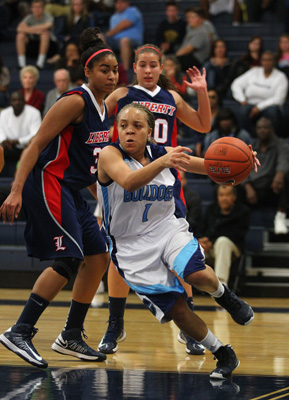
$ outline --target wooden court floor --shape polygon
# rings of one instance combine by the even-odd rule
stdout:
[[[240,366],[235,372],[231,381],[219,382],[210,381],[209,374],[215,367],[216,362],[208,351],[204,356],[190,356],[185,353],[185,346],[177,341],[178,329],[172,322],[164,325],[159,323],[134,294],[129,295],[125,318],[126,340],[119,344],[119,350],[113,355],[108,355],[107,360],[101,363],[89,363],[53,352],[50,347],[63,328],[68,311],[71,291],[63,291],[47,309],[37,325],[39,331],[33,340],[36,348],[49,365],[48,370],[40,370],[31,366],[0,345],[0,400],[53,399],[85,400],[96,399],[120,400],[125,399],[167,399],[171,400],[202,399],[264,399],[289,399],[289,343],[288,338],[289,316],[289,299],[266,299],[254,298],[246,299],[255,310],[255,320],[248,326],[240,326],[235,323],[227,312],[223,310],[208,296],[195,296],[195,308],[197,313],[224,344],[231,343],[240,360]],[[0,289],[0,333],[4,331],[16,321],[31,291]],[[86,320],[85,327],[89,345],[96,348],[105,330],[108,317],[107,294],[97,294],[97,305],[89,310]]]

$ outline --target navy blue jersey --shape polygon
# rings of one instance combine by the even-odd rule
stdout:
[[[116,114],[126,105],[132,103],[138,103],[146,107],[154,114],[155,120],[155,127],[153,137],[154,139],[159,145],[177,147],[177,136],[176,113],[177,109],[174,98],[170,92],[157,86],[154,93],[138,85],[131,87],[130,88],[129,86],[127,95],[119,100],[117,106]],[[117,129],[115,124],[112,141],[116,141],[118,134]]]
[[[100,150],[109,143],[109,123],[105,104],[103,113],[101,113],[100,108],[89,88],[85,84],[63,94],[60,98],[74,94],[81,95],[85,101],[84,118],[82,123],[78,125],[71,124],[66,127],[47,147],[41,154],[36,165],[45,172],[54,175],[57,179],[62,181],[69,187],[74,190],[79,190],[92,184],[96,181],[95,175],[97,162]]]

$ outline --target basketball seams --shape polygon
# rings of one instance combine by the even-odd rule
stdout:
[[[204,157],[205,166],[208,176],[215,182],[219,184],[228,184],[237,185],[247,178],[253,166],[253,158],[249,146],[239,138],[227,137],[226,139],[222,138],[218,139],[212,143],[207,150]]]

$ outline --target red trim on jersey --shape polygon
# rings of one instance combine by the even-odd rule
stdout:
[[[43,181],[45,197],[49,210],[53,216],[57,221],[60,225],[62,225],[61,202],[61,186],[58,179],[53,175],[52,175],[44,170],[43,175]]]
[[[183,202],[186,208],[187,208],[185,199],[184,194],[183,188],[181,184],[180,197],[180,198]],[[178,174],[178,178],[180,181],[181,183],[181,178],[179,170],[177,170]]]
[[[112,142],[115,143],[117,141],[118,137],[118,133],[116,120],[118,105],[116,105],[114,112],[115,117],[114,121],[114,125],[112,138]]]
[[[67,92],[66,95],[71,95],[76,93],[82,95],[83,95],[83,92],[74,90],[73,91]]]
[[[68,152],[74,128],[71,126],[67,126],[61,133],[59,137],[60,142],[58,155],[56,159],[50,162],[44,171],[44,191],[47,203],[50,211],[56,219],[61,226],[61,186],[59,180],[63,179],[65,171],[68,167],[70,163]]]
[[[171,138],[171,145],[172,147],[176,147],[177,145],[177,120],[175,117],[174,122]]]

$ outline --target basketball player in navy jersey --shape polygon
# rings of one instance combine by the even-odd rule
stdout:
[[[210,374],[210,378],[223,379],[230,378],[233,370],[238,367],[239,361],[230,345],[224,346],[199,317],[188,307],[184,295],[184,288],[176,277],[175,272],[191,285],[210,294],[221,305],[228,310],[235,321],[242,324],[250,323],[254,316],[253,311],[250,306],[224,287],[217,278],[212,268],[205,264],[204,253],[197,240],[189,230],[189,225],[184,218],[176,218],[175,214],[174,183],[177,178],[177,169],[205,175],[204,159],[190,156],[183,152],[191,150],[184,147],[164,147],[147,143],[154,128],[155,118],[147,108],[139,104],[132,103],[125,106],[116,117],[120,141],[108,146],[100,153],[98,168],[98,197],[103,214],[104,225],[112,243],[111,256],[120,274],[159,321],[163,323],[173,320],[180,329],[214,354],[218,360],[216,369]],[[255,157],[255,171],[257,166]]]
[[[206,73],[204,69],[202,75],[197,68],[191,68],[186,72],[191,82],[187,81],[189,87],[196,91],[198,99],[198,110],[192,109],[176,91],[170,80],[163,74],[162,55],[161,50],[153,44],[146,44],[136,49],[134,68],[136,75],[133,86],[128,88],[123,87],[116,90],[106,98],[106,103],[109,115],[116,114],[127,104],[137,102],[147,107],[153,114],[155,118],[155,126],[152,138],[161,146],[177,146],[177,118],[193,129],[205,133],[210,131],[210,106],[207,92]],[[99,345],[99,350],[105,353],[114,353],[118,348],[117,343],[125,339],[126,335],[124,328],[124,315],[127,296],[129,292],[129,287],[122,279],[112,263],[109,268],[108,275],[109,308],[110,316],[107,330]],[[187,354],[203,354],[206,349],[180,331],[177,339],[186,345]],[[192,297],[192,289],[190,285],[184,283],[188,296],[188,305],[193,308]],[[115,123],[112,141],[117,139],[118,135],[117,128]]]
[[[90,28],[83,32],[80,41],[82,52],[81,60],[88,83],[63,94],[46,115],[39,130],[22,157],[10,194],[1,207],[0,212],[4,222],[8,220],[12,224],[19,214],[22,203],[27,217],[25,236],[28,254],[43,260],[52,260],[50,267],[44,270],[35,283],[30,296],[17,322],[0,336],[1,343],[24,360],[40,368],[45,368],[49,365],[38,353],[31,341],[37,330],[34,326],[45,309],[73,275],[77,274],[73,289],[71,306],[64,330],[52,345],[52,349],[60,353],[74,356],[87,361],[102,361],[106,359],[105,355],[90,348],[82,338],[84,320],[94,294],[108,265],[109,259],[106,242],[99,230],[96,219],[90,211],[90,207],[80,194],[80,190],[90,186],[96,194],[96,170],[99,152],[109,141],[109,123],[104,98],[113,91],[118,81],[118,63],[112,50],[105,45],[98,36],[99,28]]]

